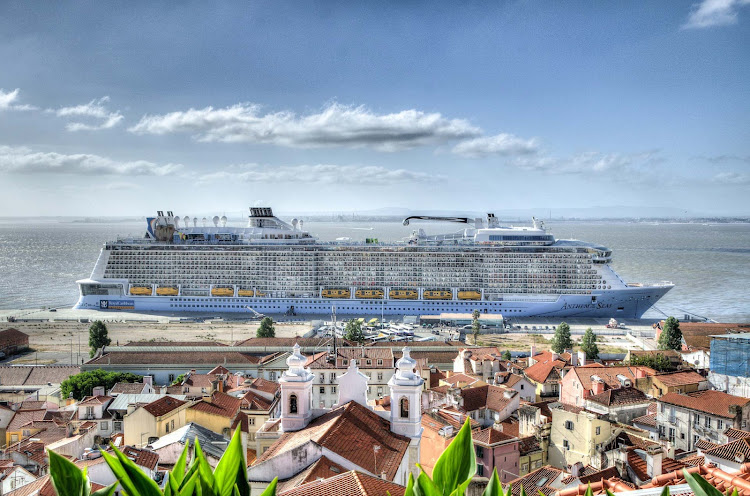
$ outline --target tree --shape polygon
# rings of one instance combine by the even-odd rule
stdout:
[[[275,330],[272,318],[268,317],[264,317],[261,321],[258,330],[257,328],[256,336],[259,338],[271,338],[275,337]]]
[[[172,383],[171,385],[181,385],[185,378],[186,374],[184,373],[179,375],[178,375]]]
[[[599,358],[599,350],[597,344],[597,336],[591,328],[587,328],[581,342],[581,350],[585,352],[587,359],[593,360]]]
[[[90,356],[93,357],[97,350],[105,346],[110,345],[111,341],[108,337],[108,331],[106,326],[102,321],[98,320],[92,323],[89,328],[89,336]]]
[[[671,362],[668,357],[661,353],[651,354],[639,356],[633,356],[632,355],[628,365],[639,366],[645,366],[660,372],[665,372],[675,370]]]
[[[658,348],[661,350],[680,350],[682,347],[682,333],[679,327],[679,321],[673,317],[668,317],[664,325],[658,341]]]
[[[354,342],[361,343],[365,341],[365,337],[361,327],[361,321],[357,319],[353,319],[348,321],[345,327],[344,335],[345,339],[349,340]]]
[[[101,386],[105,387],[105,392],[109,390],[118,382],[142,382],[142,376],[136,375],[131,373],[117,372],[108,372],[101,369],[97,369],[80,373],[69,377],[61,383],[61,391],[64,398],[67,398],[72,393],[74,398],[79,400],[86,396],[90,396],[94,387]]]
[[[502,354],[501,356],[502,360],[507,361],[513,360],[512,359],[511,354],[509,350],[505,350]]]
[[[568,324],[563,322],[557,326],[553,339],[552,337],[551,346],[553,351],[557,353],[561,353],[565,351],[565,349],[569,349],[573,347],[573,342],[571,338],[570,328]]]
[[[481,327],[479,321],[480,315],[481,315],[479,310],[475,309],[472,313],[472,327],[473,341],[474,345],[478,345],[477,341],[480,331]]]

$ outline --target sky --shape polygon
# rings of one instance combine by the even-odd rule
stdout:
[[[529,209],[602,208],[627,213],[630,206],[645,206],[692,215],[750,215],[750,0],[546,2],[539,0],[478,2],[402,1],[353,2],[277,1],[233,2],[1,2],[0,11],[0,216],[31,215],[144,216],[165,209],[180,215],[242,211],[260,205],[293,212],[360,211],[394,208],[430,211],[495,211]]]

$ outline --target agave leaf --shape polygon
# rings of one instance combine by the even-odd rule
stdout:
[[[129,476],[117,457],[111,455],[105,451],[101,451],[102,455],[111,470],[122,487],[124,492],[130,496],[138,496],[139,494]]]
[[[118,482],[115,482],[110,485],[92,493],[91,492],[91,496],[112,496],[114,493],[118,485]]]
[[[131,460],[115,447],[113,447],[113,450],[122,467],[129,477],[137,491],[137,496],[161,496],[163,494],[158,485],[154,480],[149,477]]]
[[[194,455],[201,474],[200,479],[201,480],[204,492],[208,488],[213,494],[213,489],[215,485],[213,472],[205,457],[201,448],[200,447],[200,443],[197,437],[195,441]]]
[[[696,496],[724,496],[722,492],[717,489],[709,483],[702,477],[698,474],[691,474],[685,469],[683,469],[683,474],[686,481],[690,486]]]
[[[195,488],[200,487],[200,484],[197,484],[200,476],[200,471],[194,471],[192,475],[188,478],[184,479],[178,493],[175,493],[175,496],[189,496],[193,495]]]
[[[186,444],[181,454],[170,473],[170,479],[174,479],[178,487],[181,483],[185,475],[186,466],[186,462],[189,448],[189,443]]]
[[[664,486],[664,487],[660,495],[661,496],[670,496],[670,493],[669,486]]]
[[[266,489],[262,492],[260,496],[275,496],[278,479],[279,478],[274,478]]]
[[[416,494],[420,496],[442,496],[443,494],[436,484],[429,477],[422,469],[417,479],[414,489]]]
[[[85,474],[74,464],[64,457],[52,451],[48,450],[49,462],[49,470],[53,486],[58,494],[76,496],[87,496],[88,492],[83,488],[89,486],[88,480],[86,479]]]
[[[223,454],[214,472],[214,488],[216,493],[220,496],[232,496],[233,488],[236,487],[239,492],[239,496],[250,496],[250,488],[247,477],[247,468],[245,460],[245,455],[241,439],[241,430],[237,428],[227,448]]]
[[[593,492],[590,483],[588,483],[588,485],[587,489],[584,494],[584,496],[593,496]]]
[[[494,468],[488,484],[483,492],[483,496],[505,496],[503,490],[502,486],[498,477],[497,468]]]
[[[406,488],[404,494],[404,496],[418,496],[414,488],[414,480],[413,473],[409,471],[409,476],[407,481]],[[391,496],[389,491],[387,496]]]
[[[434,484],[443,496],[448,496],[466,481],[470,481],[476,471],[476,460],[471,435],[470,419],[468,418],[453,440],[440,456],[436,462],[433,472]],[[422,478],[422,474],[419,475],[417,482]]]
[[[524,488],[523,484],[522,483],[519,496],[527,496],[527,494]]]

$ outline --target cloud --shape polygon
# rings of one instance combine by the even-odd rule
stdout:
[[[123,118],[119,111],[110,112],[104,104],[110,101],[108,95],[99,99],[95,99],[86,104],[68,107],[63,107],[53,112],[59,117],[82,117],[92,119],[97,123],[93,124],[88,124],[81,122],[71,122],[66,125],[66,129],[73,132],[78,131],[87,131],[108,129],[117,125]]]
[[[650,175],[653,171],[653,167],[665,161],[658,149],[634,153],[603,153],[594,151],[581,153],[568,157],[555,157],[546,155],[542,156],[520,157],[510,161],[510,165],[530,170],[537,170],[555,174],[601,174],[618,175],[630,180],[637,180],[640,175]]]
[[[447,119],[440,114],[409,110],[388,114],[375,114],[363,106],[347,106],[333,103],[318,113],[301,116],[291,112],[262,113],[259,105],[241,104],[219,109],[211,107],[174,112],[162,115],[147,115],[128,130],[134,133],[160,135],[176,133],[187,133],[204,142],[251,143],[262,143],[301,148],[330,147],[370,147],[383,151],[393,151],[479,136],[482,131],[462,119]]]
[[[699,3],[694,5],[687,22],[683,25],[683,29],[697,29],[735,24],[737,23],[738,10],[741,6],[750,4],[750,0],[703,0]]]
[[[745,185],[750,184],[750,175],[737,172],[722,172],[717,174],[712,178],[713,182],[724,184],[735,185]]]
[[[246,164],[241,166],[232,167],[228,170],[207,174],[199,177],[199,182],[211,182],[222,181],[226,182],[289,183],[316,183],[362,185],[386,185],[399,183],[420,182],[430,182],[444,180],[444,176],[402,169],[390,169],[379,166],[346,166],[327,164],[287,166],[279,166],[275,167],[256,164]]]
[[[693,158],[707,161],[713,164],[719,164],[735,162],[741,162],[750,163],[750,155],[746,156],[735,155],[727,154],[720,154],[722,155],[704,156],[698,156]]]
[[[0,145],[0,173],[27,174],[47,174],[51,173],[62,174],[98,175],[143,176],[165,176],[183,168],[178,164],[159,165],[143,160],[124,162],[116,161],[109,158],[91,154],[62,154],[54,152],[37,152],[25,147],[13,147]]]
[[[536,153],[540,150],[536,139],[523,139],[510,134],[503,133],[494,136],[480,137],[464,141],[459,143],[453,147],[452,152],[456,154],[471,158],[480,158],[492,155],[508,156],[513,155],[527,155]]]
[[[31,110],[35,110],[38,108],[32,105],[24,104],[20,104],[14,103],[18,98],[20,91],[19,87],[12,91],[6,92],[0,87],[0,111],[7,110],[26,111]]]

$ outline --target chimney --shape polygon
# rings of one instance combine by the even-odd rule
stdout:
[[[574,367],[578,365],[578,357],[577,353],[570,352],[572,353],[571,354],[570,365]]]
[[[536,360],[533,358],[536,354],[536,348],[535,344],[532,344],[530,348],[530,356],[528,361],[528,365],[530,366],[536,363]]]
[[[149,385],[149,386],[153,386],[153,376],[149,375],[145,375],[147,376],[143,376],[143,383]]]
[[[645,378],[646,376],[645,371],[640,367],[635,367],[635,375],[636,379]]]
[[[104,396],[105,394],[105,388],[102,386],[97,386],[93,388],[92,389],[92,395],[95,396]]]
[[[662,470],[663,452],[660,446],[653,446],[648,448],[646,452],[647,472],[649,476],[653,478],[662,475]]]
[[[132,413],[136,408],[136,405],[134,404],[128,404],[127,407],[127,411],[126,415],[128,415]]]
[[[577,353],[578,359],[577,357],[578,366],[585,366],[586,364],[586,352],[580,349]]]
[[[603,393],[605,385],[601,378],[595,375],[590,378],[592,378],[591,395],[597,395]]]
[[[559,358],[559,355],[555,352],[552,352],[551,357],[552,361],[560,359]]]

